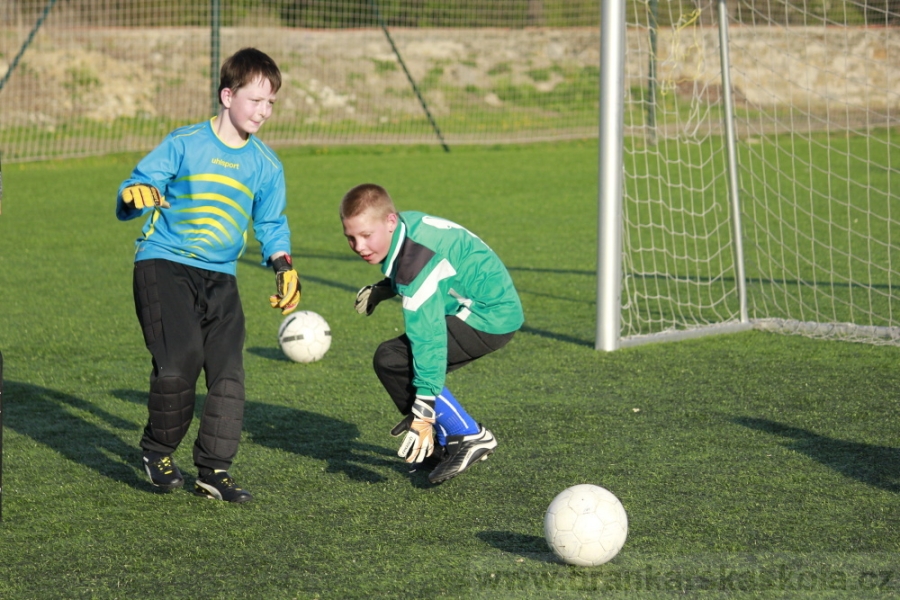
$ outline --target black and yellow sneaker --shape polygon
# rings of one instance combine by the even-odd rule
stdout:
[[[153,452],[143,452],[142,461],[146,472],[152,484],[165,490],[172,490],[181,487],[184,483],[183,476],[170,455]]]
[[[223,470],[219,470],[205,475],[201,476],[196,480],[194,493],[199,496],[236,503],[242,503],[252,500],[252,495],[248,492],[238,486],[228,472]]]
[[[429,482],[434,483],[440,483],[458,475],[476,463],[487,459],[497,446],[497,441],[490,431],[482,426],[478,433],[467,435],[452,435],[447,437],[447,442],[440,462],[429,475]]]

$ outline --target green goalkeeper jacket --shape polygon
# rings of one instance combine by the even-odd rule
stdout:
[[[390,249],[381,270],[390,280],[394,290],[401,296],[406,334],[411,343],[414,375],[412,382],[419,395],[437,396],[444,386],[447,362],[447,316],[459,318],[475,329],[489,334],[505,334],[518,330],[524,322],[522,306],[508,270],[493,250],[478,237],[460,225],[441,218],[414,211],[399,212],[399,223],[393,235]]]

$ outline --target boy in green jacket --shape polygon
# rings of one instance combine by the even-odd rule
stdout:
[[[358,291],[355,310],[370,316],[379,302],[398,295],[402,298],[405,333],[378,346],[373,360],[376,375],[405,418],[390,432],[396,436],[406,434],[398,452],[417,471],[430,456],[429,464],[437,463],[428,478],[434,484],[450,479],[491,454],[498,442],[490,431],[471,418],[445,385],[446,374],[506,345],[524,322],[522,307],[510,275],[498,256],[479,238],[461,226],[441,218],[414,211],[398,212],[386,190],[375,184],[361,184],[346,193],[339,207],[344,233],[352,250],[370,264],[380,265],[385,279]]]

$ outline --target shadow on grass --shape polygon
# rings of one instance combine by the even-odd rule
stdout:
[[[286,362],[292,362],[283,352],[280,347],[274,346],[276,347],[251,347],[246,349],[247,352],[268,360],[272,360]]]
[[[342,473],[352,480],[369,483],[383,482],[386,478],[368,467],[387,467],[399,471],[398,460],[394,453],[385,448],[357,441],[360,435],[358,427],[354,424],[305,410],[248,401],[245,410],[244,429],[256,444],[293,453],[325,462],[327,473]]]
[[[142,490],[156,489],[143,478],[143,472],[138,469],[140,452],[137,446],[141,427],[132,422],[105,411],[81,398],[39,386],[13,381],[5,381],[3,392],[5,414],[4,425],[18,433],[50,448],[70,461],[86,466],[111,479]],[[134,439],[134,444],[129,444],[121,439],[123,433]],[[87,413],[89,418],[76,413]]]
[[[301,248],[295,248],[292,254],[295,263],[306,260],[327,261],[331,260],[342,262],[361,262],[362,259],[352,252],[349,248],[345,247],[347,251],[338,253],[331,252],[327,253],[305,251]],[[248,246],[247,251],[237,260],[241,263],[260,268],[269,270],[272,268],[262,264],[258,245],[254,246]],[[301,273],[301,280],[305,278]]]
[[[352,293],[354,297],[361,287],[366,284],[365,282],[355,285],[346,283],[338,282],[332,279],[317,276],[301,270],[300,277],[301,284],[305,285],[308,282]],[[313,254],[295,253],[293,256],[295,263],[299,260],[311,259],[320,260],[333,260],[345,262],[362,262],[362,260],[348,249],[348,253],[340,255],[332,254]],[[271,271],[271,267],[261,265],[260,261],[250,258],[246,254],[238,260],[239,262]],[[254,258],[258,254],[253,254]]]
[[[548,562],[556,562],[555,556],[550,550],[545,539],[539,536],[529,535],[506,531],[491,530],[480,532],[476,535],[480,540],[504,552],[519,555],[526,558]]]
[[[535,335],[546,338],[566,343],[593,348],[594,346],[594,342],[590,340],[584,340],[571,336],[531,327],[526,324],[521,327],[520,331],[524,333]]]
[[[394,454],[385,448],[358,442],[359,432],[357,425],[308,411],[249,400],[245,404],[243,431],[257,445],[280,450],[315,459],[325,461],[327,473],[342,473],[354,481],[373,483],[384,481],[385,477],[367,467],[389,467],[402,472],[402,468],[392,458]],[[123,400],[143,405],[146,401],[146,393],[133,390],[114,390],[110,393]],[[195,419],[201,418],[205,397],[198,394],[195,409]],[[192,444],[193,440],[186,437],[182,444]]]
[[[576,269],[559,269],[519,266],[508,266],[507,269],[511,272],[526,272],[535,273],[573,275],[582,275],[592,277],[596,277],[596,270]]]
[[[49,448],[68,460],[88,467],[101,475],[143,491],[159,491],[147,481],[140,464],[139,439],[144,426],[113,414],[82,398],[36,385],[6,380],[3,389],[4,411],[4,426]],[[244,431],[255,444],[323,461],[328,473],[342,473],[354,481],[373,483],[384,481],[386,477],[372,469],[386,467],[407,476],[407,466],[389,449],[359,442],[359,430],[354,424],[304,410],[247,401],[245,409]],[[127,389],[110,391],[118,399],[141,405],[146,403],[147,392]],[[199,395],[196,402],[195,419],[201,417],[204,397]],[[412,477],[411,484],[418,487],[430,487],[426,479]],[[182,444],[193,444],[193,439],[186,437]]]
[[[872,486],[892,492],[900,492],[900,448],[863,444],[826,437],[804,429],[794,427],[766,419],[747,417],[740,417],[733,420],[736,424],[793,440],[784,446],[802,453],[818,462],[846,476]]]

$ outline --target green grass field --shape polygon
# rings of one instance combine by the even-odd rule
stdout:
[[[150,368],[131,300],[132,243],[142,224],[114,219],[115,193],[139,156],[9,165],[3,171],[4,196],[0,218],[0,350],[4,356],[2,522],[0,526],[0,598],[560,598],[701,596],[707,598],[855,598],[900,596],[900,424],[897,417],[900,349],[752,332],[603,353],[594,350],[597,164],[596,142],[497,148],[388,148],[280,151],[288,177],[294,256],[305,287],[301,308],[321,313],[333,327],[333,346],[323,361],[305,366],[284,360],[274,339],[281,317],[267,305],[274,283],[271,270],[260,267],[255,243],[238,268],[248,330],[245,353],[248,399],[243,441],[232,473],[256,498],[242,507],[192,496],[191,446],[198,421],[175,456],[189,478],[186,489],[164,494],[149,485],[139,465],[138,440],[146,417],[145,398]],[[421,209],[461,222],[491,245],[509,266],[522,297],[527,323],[507,348],[450,376],[449,384],[472,414],[493,429],[501,444],[491,460],[438,487],[407,473],[388,432],[398,417],[370,367],[375,346],[402,329],[399,307],[392,300],[366,319],[352,311],[355,291],[381,275],[346,248],[336,204],[346,189],[367,180],[386,185],[401,209]],[[629,539],[613,562],[589,570],[556,563],[542,537],[543,511],[558,492],[579,482],[603,485],[620,497],[630,517]]]

